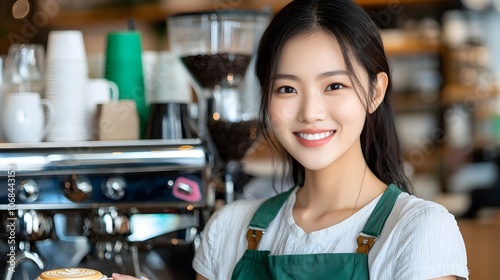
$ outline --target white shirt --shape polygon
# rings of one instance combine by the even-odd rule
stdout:
[[[403,192],[398,198],[378,239],[368,254],[370,279],[428,279],[452,275],[468,278],[467,260],[464,242],[454,217],[442,206],[434,202],[426,201]],[[292,215],[292,210],[296,197],[295,189],[264,233],[257,250],[269,250],[272,255],[283,255],[325,253],[354,253],[357,247],[356,239],[361,231],[381,196],[378,197],[346,220],[327,228],[309,233],[304,232],[295,222]],[[230,279],[234,268],[243,255],[247,247],[246,234],[250,220],[264,200],[238,200],[224,207],[212,215],[203,232],[202,241],[193,261],[193,267],[198,273],[211,280]]]

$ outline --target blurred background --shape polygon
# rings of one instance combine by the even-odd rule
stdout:
[[[494,279],[493,247],[498,248],[499,242],[492,244],[500,232],[500,182],[498,177],[500,165],[500,31],[500,0],[358,0],[379,26],[393,72],[394,83],[393,102],[397,125],[408,172],[419,196],[444,204],[458,219],[468,246],[471,274],[477,279]],[[106,36],[109,32],[134,28],[141,33],[142,46],[145,54],[143,63],[152,63],[158,54],[169,50],[166,18],[175,13],[222,9],[249,9],[264,10],[274,13],[289,2],[288,0],[104,0],[2,0],[0,4],[0,56],[6,56],[10,45],[17,43],[32,43],[46,45],[49,32],[55,30],[79,30],[83,33],[88,61],[90,78],[102,78]],[[266,177],[266,159],[270,154],[263,143],[246,154],[244,161],[247,165],[246,170],[256,176]],[[485,260],[479,264],[478,258]]]

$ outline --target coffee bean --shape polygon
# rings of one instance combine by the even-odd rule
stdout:
[[[227,162],[231,160],[239,161],[242,158],[258,136],[258,131],[259,125],[258,120],[235,122],[230,122],[216,121],[212,119],[208,121],[208,128],[222,161]]]
[[[197,55],[182,57],[181,60],[193,77],[199,84],[202,88],[214,88],[215,86],[228,87],[237,87],[245,74],[251,59],[250,55],[219,53],[221,54],[207,55]]]

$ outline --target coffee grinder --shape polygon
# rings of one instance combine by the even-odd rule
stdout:
[[[253,58],[257,43],[270,20],[270,14],[265,12],[241,10],[222,10],[196,13],[173,15],[167,19],[167,27],[171,50],[176,54],[191,76],[193,86],[197,94],[198,102],[198,125],[200,137],[207,140],[215,158],[216,169],[214,173],[219,173],[220,178],[224,183],[224,187],[226,203],[231,203],[234,199],[234,178],[241,170],[240,161],[259,134],[258,115],[257,106],[248,106],[243,103],[244,98],[245,76]]]

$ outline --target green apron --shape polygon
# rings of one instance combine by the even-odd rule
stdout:
[[[266,200],[258,209],[251,220],[247,234],[248,248],[243,256],[237,264],[232,275],[232,279],[316,279],[369,279],[368,262],[368,253],[379,235],[388,217],[401,190],[392,183],[381,197],[357,239],[358,247],[355,253],[334,253],[291,255],[270,255],[270,251],[258,251],[257,246],[265,230],[288,198],[293,189]]]

